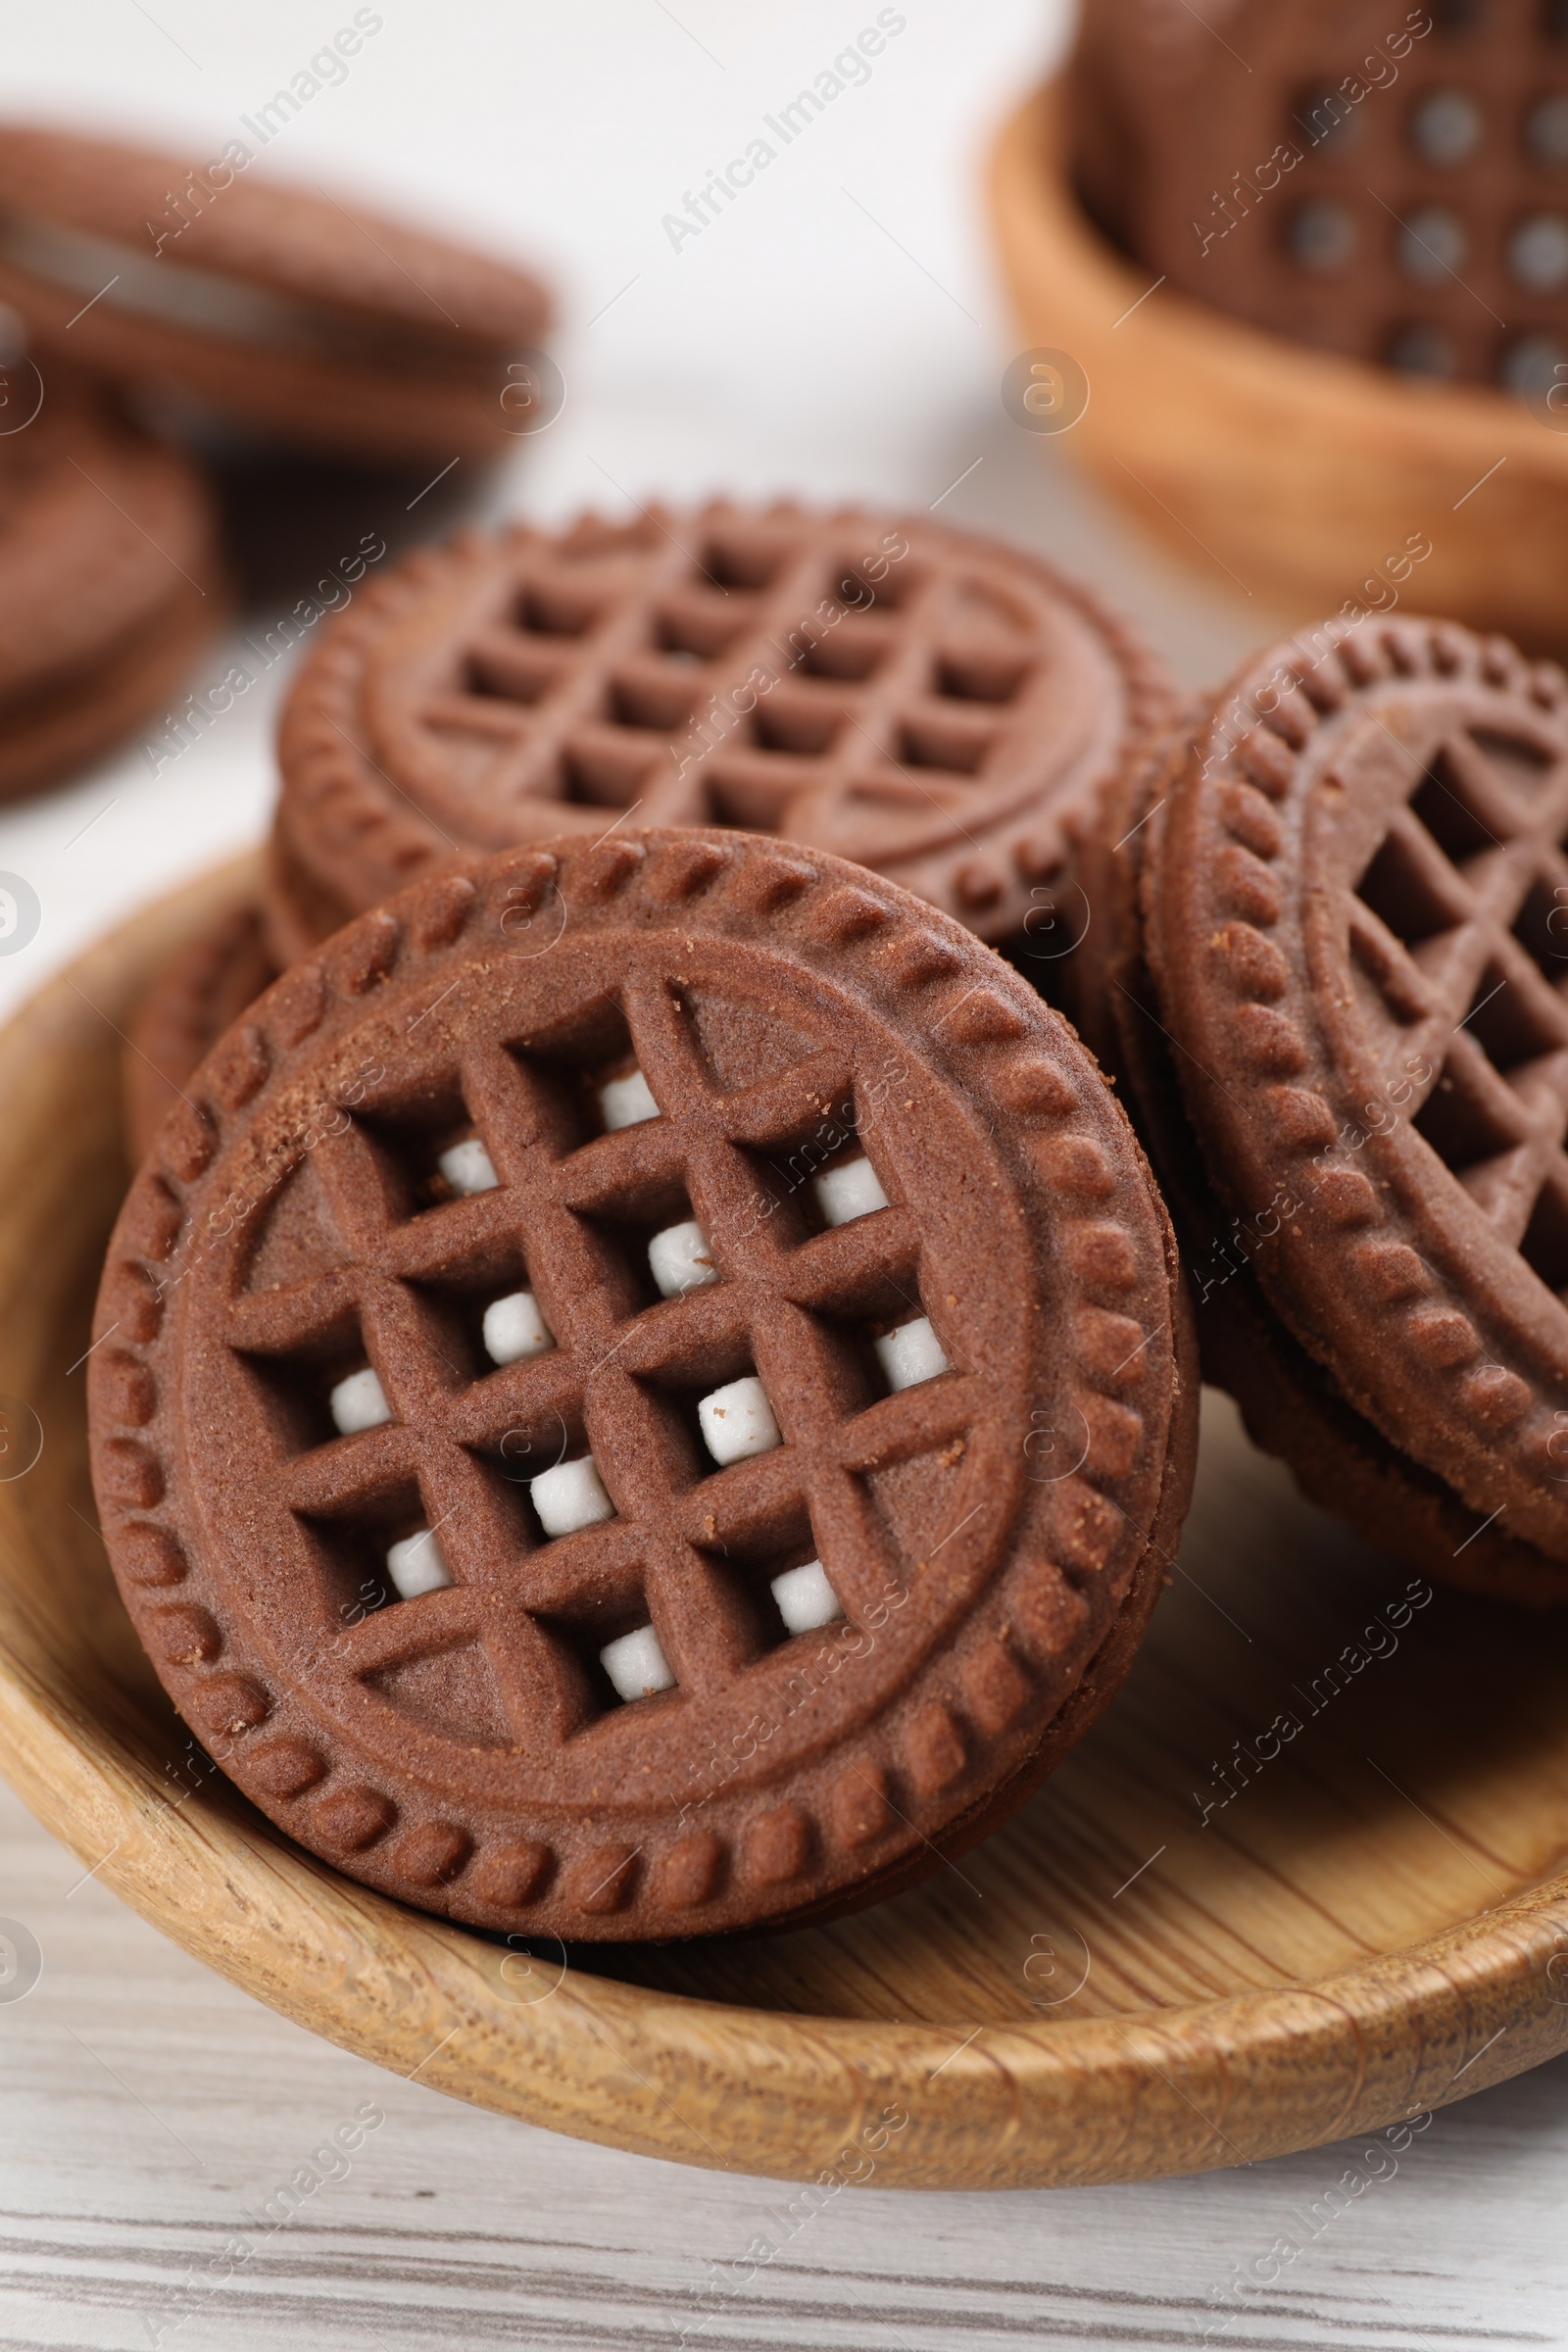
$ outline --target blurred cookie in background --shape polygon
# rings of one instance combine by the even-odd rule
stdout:
[[[1327,0],[1282,9],[1265,0],[1211,0],[1200,12],[1180,0],[1087,0],[1072,74],[1073,168],[1081,196],[1102,228],[1178,290],[1291,338],[1427,378],[1488,384],[1539,401],[1568,379],[1568,8],[1504,8],[1495,0],[1439,0],[1409,9]]]
[[[528,272],[328,194],[276,182],[255,168],[266,130],[255,122],[203,163],[74,132],[23,123],[0,124],[0,296],[25,322],[37,358],[68,357],[122,385],[193,399],[220,417],[292,443],[370,462],[422,459],[438,463],[501,452],[559,406],[560,378],[536,347],[549,321],[550,297]]]
[[[0,798],[10,798],[53,782],[108,751],[172,696],[196,650],[229,614],[212,502],[205,478],[184,456],[126,421],[97,389],[74,375],[21,356],[14,319],[0,374]]]

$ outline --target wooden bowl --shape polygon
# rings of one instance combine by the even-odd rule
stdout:
[[[994,223],[1025,344],[1070,352],[1089,376],[1089,407],[1069,437],[1099,479],[1191,564],[1287,612],[1293,625],[1339,610],[1347,600],[1449,614],[1513,636],[1533,651],[1568,651],[1568,413],[1554,432],[1517,399],[1485,389],[1421,384],[1257,330],[1168,289],[1105,242],[1086,220],[1067,181],[1061,83],[1054,83],[1028,102],[1005,125],[994,153],[991,181]],[[1433,553],[1398,579],[1388,570],[1413,536],[1429,539]]]
[[[0,1380],[12,1475],[0,1484],[0,1763],[24,1797],[93,1872],[167,1934],[266,2002],[345,2046],[475,2103],[633,2150],[782,2178],[835,2174],[887,2185],[980,2187],[1102,2181],[1232,2164],[1383,2126],[1521,2071],[1568,2046],[1568,1620],[1534,1620],[1441,1592],[1411,1606],[1408,1576],[1308,1510],[1213,1399],[1200,1495],[1179,1571],[1130,1683],[1102,1724],[1009,1828],[921,1889],[832,1927],[767,1939],[525,1956],[366,1892],[295,1848],[227,1788],[189,1740],[133,1642],[95,1531],[86,1471],[80,1364],[101,1249],[125,1179],[117,1123],[117,1030],[149,971],[236,887],[233,868],[132,922],[43,992],[0,1039]]]

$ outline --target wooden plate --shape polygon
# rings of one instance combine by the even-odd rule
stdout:
[[[920,1890],[829,1929],[710,1946],[521,1955],[365,1892],[293,1848],[204,1765],[134,1644],[94,1528],[86,1471],[80,1364],[100,1251],[125,1177],[117,1132],[117,1029],[150,969],[236,886],[233,868],[128,925],[47,989],[0,1038],[0,1366],[13,1474],[0,1485],[0,1764],[37,1813],[103,1882],[187,1948],[265,2001],[344,2045],[467,2100],[638,2151],[795,2180],[826,2169],[886,2184],[960,2187],[1088,2182],[1225,2165],[1321,2142],[1462,2096],[1568,2047],[1568,1619],[1533,1620],[1420,1587],[1299,1503],[1286,1476],[1248,1449],[1227,1407],[1211,1399],[1200,1495],[1179,1571],[1130,1683],[1101,1727],[1011,1827]]]
[[[1347,600],[1453,615],[1560,655],[1568,646],[1568,431],[1551,431],[1520,400],[1486,390],[1420,384],[1256,330],[1172,292],[1111,247],[1089,225],[1066,181],[1061,131],[1062,85],[1051,84],[1008,121],[993,155],[991,207],[1025,345],[1068,351],[1090,378],[1089,407],[1067,437],[1109,490],[1192,564],[1285,609],[1296,623],[1339,610]],[[1413,534],[1430,540],[1433,553],[1399,580],[1390,574]]]

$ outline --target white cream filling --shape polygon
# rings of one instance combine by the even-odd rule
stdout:
[[[613,1508],[591,1453],[556,1465],[529,1482],[533,1504],[547,1537],[562,1537],[615,1516]]]
[[[694,1218],[669,1226],[653,1237],[648,1248],[649,1264],[656,1284],[663,1298],[677,1297],[692,1289],[716,1282],[720,1276],[702,1228]]]
[[[933,1378],[952,1368],[928,1318],[919,1317],[873,1341],[874,1350],[892,1391],[900,1391]]]
[[[786,1627],[792,1635],[815,1630],[844,1616],[845,1612],[820,1561],[814,1559],[775,1577],[770,1588]]]
[[[386,1555],[388,1573],[400,1598],[407,1600],[453,1584],[454,1580],[434,1533],[427,1528],[390,1545]]]
[[[627,1702],[675,1687],[675,1680],[654,1627],[650,1623],[623,1636],[605,1646],[599,1655],[618,1697]]]
[[[328,1402],[333,1421],[340,1434],[355,1434],[386,1423],[394,1418],[375,1370],[368,1366],[339,1381],[330,1392]]]
[[[782,1444],[782,1436],[760,1378],[748,1376],[722,1387],[700,1399],[698,1407],[699,1426],[711,1456],[722,1465],[772,1449]]]

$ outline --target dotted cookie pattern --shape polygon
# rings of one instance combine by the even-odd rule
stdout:
[[[1390,621],[1326,626],[1313,646],[1277,647],[1234,682],[1172,786],[1143,885],[1147,943],[1181,1077],[1220,1197],[1248,1224],[1266,1208],[1276,1226],[1253,1259],[1271,1302],[1360,1412],[1483,1514],[1506,1511],[1508,1533],[1568,1559],[1568,679],[1451,623]]]
[[[588,519],[556,538],[521,525],[494,537],[471,531],[409,558],[329,630],[293,688],[279,738],[284,783],[273,852],[274,945],[284,960],[452,854],[574,831],[597,837],[614,812],[634,809],[641,824],[731,825],[780,834],[882,871],[992,940],[1019,931],[1065,868],[1103,788],[1170,707],[1170,685],[1156,658],[1085,593],[1024,554],[922,520],[714,505],[694,513],[654,513],[625,526]]]
[[[1071,82],[1076,176],[1096,219],[1170,285],[1275,332],[1390,367],[1410,377],[1493,383],[1555,415],[1568,374],[1564,294],[1568,287],[1568,12],[1555,0],[1436,0],[1431,8],[1280,9],[1269,0],[1235,0],[1222,28],[1179,0],[1097,0],[1085,13]]]
[[[238,1785],[304,1844],[376,1886],[483,1927],[573,1936],[668,1936],[798,1916],[921,1872],[1085,1725],[1125,1670],[1140,1589],[1174,1542],[1192,1466],[1192,1386],[1180,1368],[1168,1229],[1124,1117],[1065,1027],[959,926],[839,861],[711,831],[519,850],[421,883],[276,982],[203,1063],[129,1195],[107,1258],[90,1367],[95,1477],[111,1559],[139,1632],[174,1701]]]

